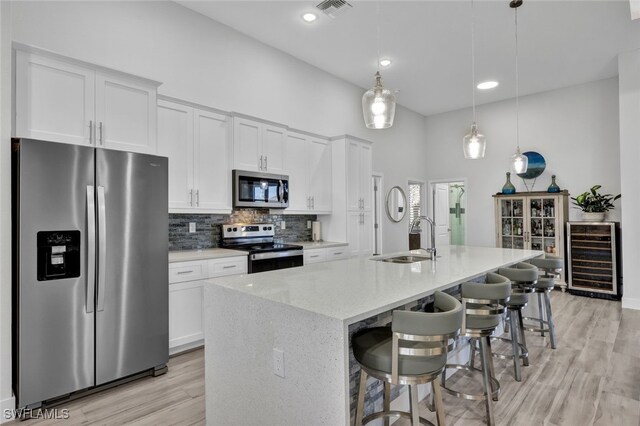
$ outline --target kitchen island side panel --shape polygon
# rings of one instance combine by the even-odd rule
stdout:
[[[232,290],[207,282],[204,289],[206,412],[208,425],[283,425],[287,424],[326,425],[349,424],[348,397],[348,347],[344,322],[273,301]],[[274,374],[274,349],[284,352],[284,379]]]

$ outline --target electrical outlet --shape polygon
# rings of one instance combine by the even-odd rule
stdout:
[[[190,222],[189,225],[189,233],[195,233],[196,231],[196,223],[194,222]]]
[[[273,351],[273,373],[278,376],[284,378],[285,376],[284,353],[282,350],[274,348]]]
[[[280,223],[280,227],[282,230],[286,229],[286,224],[284,220],[283,219]]]
[[[312,227],[312,221],[308,220],[307,223],[307,229],[311,229]]]

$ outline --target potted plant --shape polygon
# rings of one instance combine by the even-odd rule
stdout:
[[[597,191],[601,188],[601,185],[594,185],[591,189],[575,197],[571,197],[573,204],[582,210],[584,220],[598,222],[604,220],[604,217],[607,211],[615,208],[613,202],[617,200],[621,197],[621,193],[615,196],[611,194],[601,194]]]

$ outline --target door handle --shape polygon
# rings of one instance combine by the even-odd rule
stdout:
[[[91,145],[93,144],[94,134],[93,122],[91,119],[89,122],[89,144]]]
[[[99,124],[99,140],[101,145],[103,145],[104,140],[103,139],[103,124],[101,121]]]
[[[187,271],[178,271],[177,274],[180,275],[189,274],[194,272],[194,270],[189,270]]]
[[[313,211],[315,208],[315,198],[313,195],[311,198],[312,208]]]
[[[90,313],[94,312],[95,298],[95,287],[96,255],[95,251],[96,247],[96,229],[95,206],[95,198],[94,187],[89,184],[86,188],[87,227],[87,257],[87,275],[86,279],[87,283],[86,294],[86,312]]]
[[[196,190],[196,206],[200,207],[199,206],[199,190],[200,189]]]
[[[107,233],[106,224],[106,211],[105,192],[103,186],[98,186],[98,266],[97,311],[103,311],[104,309],[106,280],[106,250],[107,242],[106,237]]]
[[[267,156],[264,156],[264,170],[268,170],[268,160]]]
[[[226,265],[228,266],[223,266],[223,269],[229,269],[234,268],[238,265]]]
[[[264,170],[263,162],[263,158],[264,158],[261,154],[260,158],[260,162],[259,167],[260,170]]]
[[[189,192],[189,199],[190,197],[189,205],[192,206],[193,206],[193,190],[192,188]]]

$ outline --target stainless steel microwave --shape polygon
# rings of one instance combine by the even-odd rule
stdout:
[[[289,177],[285,175],[269,174],[260,172],[256,172],[237,170],[233,170],[233,208],[287,208],[289,204]]]

